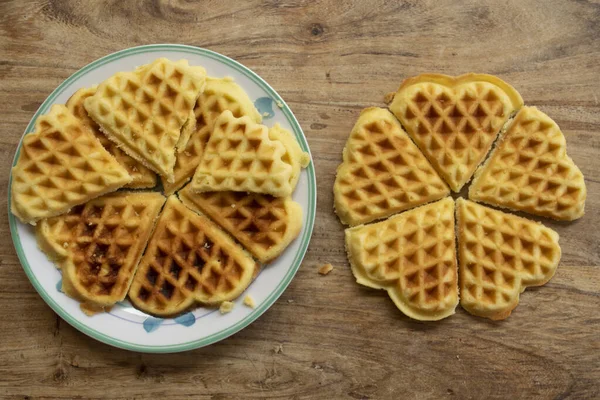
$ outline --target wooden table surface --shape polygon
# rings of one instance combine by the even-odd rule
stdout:
[[[12,244],[6,214],[0,216],[0,356],[0,398],[184,398],[189,396],[202,399],[269,398],[385,399],[390,398],[600,398],[600,78],[600,4],[597,0],[549,1],[338,1],[330,0],[262,1],[39,1],[17,0],[0,2],[0,207],[5,211],[9,170],[19,138],[36,109],[58,84],[87,63],[117,50],[148,43],[182,43],[203,47],[228,55],[256,71],[285,98],[300,122],[311,146],[318,182],[318,212],[312,243],[295,279],[274,306],[247,329],[215,345],[181,354],[149,355],[115,349],[89,338],[62,321],[42,300],[23,273]],[[503,323],[472,317],[459,308],[456,315],[435,324],[410,321],[397,310],[385,293],[358,287],[348,267],[343,246],[343,228],[332,211],[332,185],[345,141],[362,107],[383,105],[384,94],[397,88],[402,79],[425,71],[458,74],[471,71],[496,74],[518,88],[527,104],[538,106],[556,120],[566,134],[569,153],[585,174],[588,193],[585,217],[574,223],[546,223],[560,233],[563,258],[555,277],[544,287],[526,290],[515,313]],[[326,278],[317,274],[318,264],[330,262],[336,267]]]

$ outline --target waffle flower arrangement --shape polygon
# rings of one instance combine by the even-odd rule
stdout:
[[[239,297],[257,275],[262,265],[275,260],[299,234],[302,226],[302,207],[291,199],[301,171],[310,161],[290,132],[277,125],[270,128],[261,125],[261,116],[243,89],[230,78],[210,78],[202,67],[189,65],[187,60],[172,61],[160,58],[133,71],[119,72],[95,86],[78,90],[64,105],[54,105],[48,114],[37,118],[34,131],[25,135],[21,151],[12,172],[12,213],[22,222],[34,225],[39,248],[62,270],[62,291],[79,302],[82,310],[90,315],[108,310],[118,302],[128,298],[135,307],[152,315],[170,318],[198,306],[216,306]],[[160,178],[163,192],[154,189]]]
[[[567,154],[565,137],[556,123],[540,110],[524,105],[521,97],[515,89],[497,77],[473,73],[455,77],[437,74],[425,74],[404,80],[397,92],[388,95],[389,109],[371,108],[363,110],[343,150],[343,163],[338,167],[334,188],[334,207],[342,223],[351,226],[345,230],[346,249],[352,271],[358,283],[368,287],[385,290],[403,314],[418,320],[439,320],[454,314],[458,303],[471,314],[496,320],[507,318],[518,304],[520,294],[529,286],[539,286],[549,281],[555,273],[561,257],[558,234],[540,223],[483,205],[528,213],[558,220],[571,221],[584,215],[586,188],[582,173]],[[458,192],[471,180],[467,199],[448,197],[450,191]]]

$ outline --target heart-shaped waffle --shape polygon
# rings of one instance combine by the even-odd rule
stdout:
[[[85,109],[83,104],[85,99],[93,95],[96,91],[96,86],[93,87],[80,89],[73,94],[66,103],[67,107],[73,114],[77,118],[92,131],[95,137],[99,140],[102,145],[122,166],[126,168],[132,179],[131,183],[127,184],[125,188],[139,189],[144,188],[151,188],[156,186],[156,174],[141,163],[124,153],[115,143],[111,141],[100,131],[100,127],[90,118]]]
[[[117,144],[126,153],[170,181],[174,181],[173,170],[176,158],[175,151],[184,123],[188,120],[197,100],[205,85],[205,70],[200,67],[189,67],[187,60],[173,62],[165,58],[159,58],[151,63],[139,67],[131,72],[120,72],[107,79],[98,86],[95,94],[84,101],[84,105],[89,115],[101,128],[108,138]]]
[[[310,159],[307,153],[302,152],[299,145],[289,132],[276,125],[270,129],[253,121],[250,117],[235,118],[230,110],[226,110],[217,119],[191,184],[191,190],[198,192],[222,191],[229,190],[268,194],[278,197],[286,197],[292,194],[300,175],[301,168],[307,166]]]
[[[163,184],[165,194],[169,195],[180,189],[193,175],[202,157],[207,142],[212,132],[216,120],[222,112],[227,110],[231,111],[234,117],[239,118],[243,116],[247,116],[257,123],[261,122],[262,118],[245,91],[231,78],[208,78],[203,92],[197,100],[194,110],[193,131],[190,135],[189,140],[185,139],[187,128],[187,122],[182,132],[178,146],[186,142],[185,147],[178,147],[177,158],[174,169],[174,179],[172,183],[164,179]]]
[[[587,190],[583,175],[566,151],[566,140],[558,125],[548,116],[534,107],[523,107],[500,138],[499,142],[486,163],[478,169],[469,191],[469,198],[477,201],[561,220],[573,220],[583,216]]]
[[[73,208],[69,213],[41,221],[36,227],[36,235],[39,247],[63,270],[63,292],[80,301],[84,311],[98,311],[124,299],[157,217],[165,201],[164,195],[154,192],[119,192],[91,200],[85,204]]]
[[[346,229],[346,248],[352,271],[358,283],[377,289],[385,289],[400,310],[409,317],[420,320],[438,320],[454,314],[458,301],[457,270],[455,247],[454,201],[448,197],[436,202],[399,214],[381,222]]]
[[[453,191],[458,192],[471,177],[477,167],[487,154],[503,125],[513,113],[523,105],[523,100],[517,91],[499,78],[489,75],[472,73],[454,77],[437,74],[425,74],[405,80],[395,94],[389,107],[440,175],[449,185]]]
[[[289,197],[279,198],[263,194],[227,191],[196,193],[191,191],[189,185],[177,193],[184,204],[193,210],[206,214],[236,239],[262,263],[267,263],[277,258],[298,235],[302,227],[302,218],[303,212],[301,206]]]
[[[335,209],[342,222],[352,226],[373,221],[416,206],[440,199],[448,194],[449,190],[421,152],[404,131],[394,116],[387,110],[379,108],[368,108],[363,110],[350,135],[343,152],[343,162],[338,169],[334,186]]]
[[[207,304],[216,304],[237,298],[251,282],[258,270],[256,262],[238,244],[206,217],[196,213],[184,205],[174,195],[169,197],[135,275],[129,293],[130,300],[142,311],[161,316],[173,315],[182,312],[196,302]]]
[[[471,314],[498,320],[507,318],[519,302],[519,295],[529,286],[540,286],[547,282],[554,275],[561,256],[561,250],[558,243],[559,237],[557,233],[539,223],[489,208],[461,198],[457,202],[458,239],[461,306]]]
[[[53,105],[49,113],[38,118],[35,125],[35,131],[24,136],[22,147],[16,164],[12,170],[12,187],[11,212],[23,222],[33,224],[40,219],[62,214],[75,206],[106,193],[114,191],[131,182],[132,178],[124,167],[117,162],[100,143],[88,128],[84,125],[63,105]]]

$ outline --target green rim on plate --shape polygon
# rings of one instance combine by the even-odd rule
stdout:
[[[303,236],[296,240],[301,240],[300,247],[287,273],[277,286],[261,304],[248,315],[233,325],[221,331],[200,339],[178,344],[162,346],[148,345],[142,345],[114,338],[91,328],[73,317],[57,302],[47,293],[32,271],[22,247],[17,227],[17,220],[10,210],[12,174],[10,175],[8,185],[8,204],[9,224],[14,245],[19,259],[26,274],[37,291],[49,306],[65,321],[88,336],[110,345],[128,350],[155,353],[178,352],[190,350],[205,346],[222,340],[248,326],[267,310],[279,297],[287,287],[300,266],[309,244],[314,225],[316,206],[316,183],[314,167],[312,161],[306,170],[308,175],[308,212]],[[62,94],[66,88],[81,76],[108,63],[133,54],[173,51],[198,55],[214,59],[236,70],[251,80],[267,93],[277,102],[282,105],[281,110],[292,127],[295,135],[300,144],[302,149],[310,154],[310,150],[301,128],[298,122],[288,106],[274,89],[259,76],[251,70],[234,60],[218,53],[205,49],[186,45],[166,44],[155,44],[135,47],[119,51],[101,58],[87,65],[69,77],[56,88],[41,105],[32,118],[24,133],[31,132],[38,116],[45,113],[58,96]],[[23,140],[20,140],[13,162],[14,167],[19,156]]]

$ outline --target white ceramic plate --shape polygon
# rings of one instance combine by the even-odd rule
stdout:
[[[254,321],[274,303],[290,283],[300,265],[308,246],[314,225],[316,202],[316,185],[314,168],[312,163],[303,171],[293,198],[303,207],[303,227],[299,236],[275,262],[265,267],[243,295],[235,301],[236,305],[231,313],[222,315],[215,309],[200,308],[174,319],[154,318],[135,309],[126,301],[115,306],[110,312],[89,317],[82,313],[77,302],[60,292],[61,274],[37,247],[33,227],[21,223],[9,212],[9,221],[14,245],[24,270],[35,288],[50,307],[67,322],[82,332],[102,342],[125,349],[146,352],[174,352],[190,350],[217,342],[239,331]],[[294,133],[303,150],[309,152],[308,144],[294,115],[284,101],[268,84],[252,71],[233,60],[217,53],[196,47],[166,44],[142,46],[123,50],[94,61],[71,76],[52,92],[39,108],[26,128],[25,133],[33,131],[37,117],[47,112],[53,104],[63,104],[77,89],[97,84],[119,71],[127,71],[160,57],[165,57],[172,60],[187,59],[191,65],[200,65],[206,68],[209,76],[218,77],[231,76],[244,88],[263,116],[263,123],[270,126],[277,122]],[[250,294],[256,302],[256,308],[252,309],[242,304],[244,294]],[[9,179],[8,202],[10,208],[11,196]],[[13,164],[17,160],[21,147],[20,143]]]

